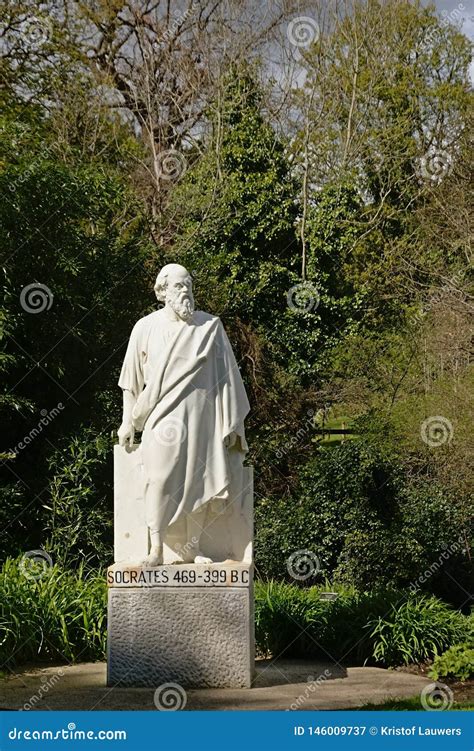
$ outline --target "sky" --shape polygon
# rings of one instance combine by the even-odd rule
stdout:
[[[458,2],[458,0],[435,0],[435,5],[440,13],[446,12],[451,13],[457,9],[464,18],[465,20],[465,26],[464,30],[466,34],[469,28],[472,36],[474,28],[474,0],[464,0],[464,2]]]
[[[441,15],[449,20],[462,20],[462,32],[472,41],[474,41],[474,0],[464,0],[462,3],[457,0],[435,0],[436,7]],[[470,74],[471,80],[474,85],[474,60],[470,67]]]
[[[462,31],[472,40],[474,40],[474,0],[464,0],[464,2],[459,2],[456,0],[435,0],[436,7],[441,15],[449,19],[455,20],[458,19],[463,21]]]

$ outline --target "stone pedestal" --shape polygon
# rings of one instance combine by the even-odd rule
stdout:
[[[166,565],[151,569],[144,569],[116,564],[108,569],[108,686],[116,685],[157,688],[165,683],[176,683],[183,687],[250,687],[254,669],[254,634],[252,570],[250,565],[228,561],[220,564],[200,565]]]

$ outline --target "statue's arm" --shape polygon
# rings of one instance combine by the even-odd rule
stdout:
[[[123,406],[122,423],[118,431],[119,444],[124,447],[127,443],[131,446],[134,441],[134,429],[132,419],[132,411],[136,401],[135,397],[132,392],[127,389],[123,389]]]
[[[123,406],[122,423],[118,431],[119,444],[123,446],[133,444],[135,431],[133,425],[132,412],[138,397],[142,390],[144,385],[144,374],[141,359],[142,321],[139,321],[133,328],[129,341],[119,380],[119,385],[122,389],[123,397]]]

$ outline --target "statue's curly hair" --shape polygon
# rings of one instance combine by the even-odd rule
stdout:
[[[169,274],[173,271],[183,271],[190,276],[186,268],[179,264],[166,264],[160,271],[157,277],[155,282],[154,289],[156,297],[159,302],[164,302],[166,298],[166,292],[167,282]]]

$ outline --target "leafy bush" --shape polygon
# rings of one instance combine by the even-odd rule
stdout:
[[[453,646],[448,649],[442,654],[436,657],[428,673],[430,677],[437,681],[441,678],[452,678],[464,681],[474,677],[474,647],[466,643]]]
[[[19,558],[6,560],[0,573],[0,663],[12,666],[31,661],[67,661],[72,662],[104,659],[106,647],[106,587],[105,576],[100,572],[86,572],[82,566],[75,572],[62,570],[58,565],[40,567],[31,560]]]
[[[293,551],[307,549],[316,554],[320,562],[319,580],[328,579],[355,586],[362,591],[379,587],[398,589],[412,586],[448,598],[454,603],[466,600],[461,587],[468,588],[470,565],[468,559],[467,515],[456,499],[433,480],[423,476],[411,478],[405,467],[382,446],[356,439],[330,448],[319,447],[314,458],[302,469],[299,486],[293,497],[280,499],[261,499],[256,506],[256,564],[261,578],[282,580],[288,577],[286,562]],[[449,573],[459,582],[460,588],[458,592]]]
[[[60,447],[53,455],[49,462],[52,478],[48,488],[47,500],[44,505],[44,521],[47,537],[46,548],[51,554],[55,563],[72,566],[77,565],[86,558],[89,564],[100,567],[109,564],[113,557],[112,540],[113,498],[112,479],[113,438],[90,428],[84,428]]]
[[[370,593],[359,593],[352,589],[339,587],[337,600],[327,600],[322,597],[323,587],[300,588],[294,585],[274,582],[255,582],[256,641],[258,650],[265,655],[307,658],[328,658],[353,664],[373,663],[390,666],[432,658],[447,646],[466,640],[470,627],[469,618],[452,610],[434,597],[417,596],[405,591],[381,590]]]

